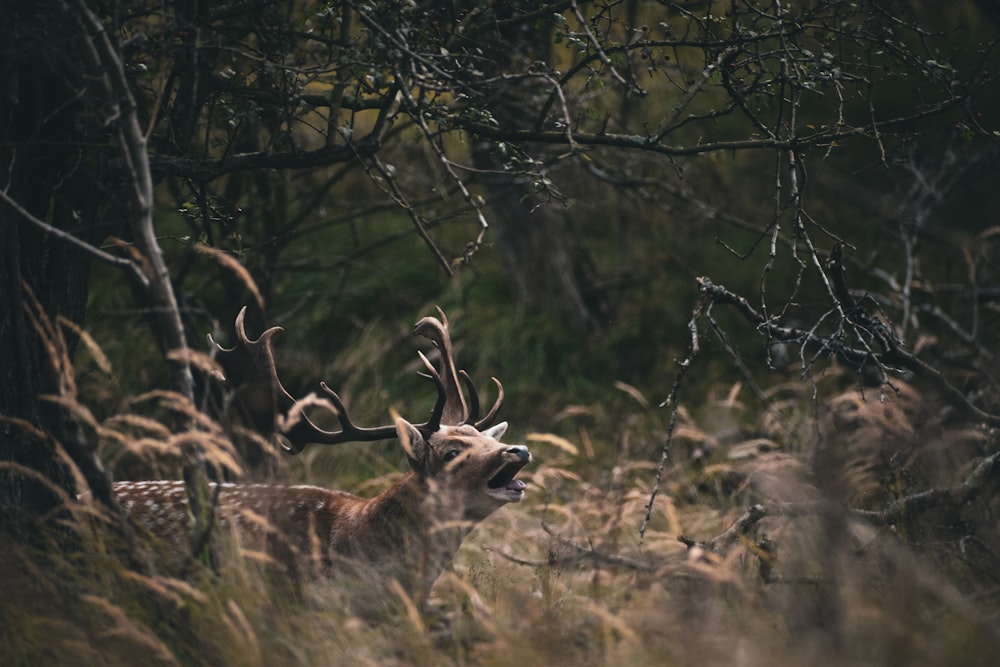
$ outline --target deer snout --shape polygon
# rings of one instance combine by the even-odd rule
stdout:
[[[531,461],[531,454],[527,447],[522,445],[509,446],[505,451],[506,454],[511,454],[517,457],[526,463]]]

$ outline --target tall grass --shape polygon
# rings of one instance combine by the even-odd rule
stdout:
[[[767,392],[767,406],[745,404],[739,384],[682,402],[663,478],[641,538],[667,417],[638,389],[620,382],[611,399],[563,406],[550,422],[531,428],[514,420],[510,440],[529,443],[537,461],[521,475],[530,484],[525,502],[499,510],[473,532],[426,602],[396,591],[373,618],[350,611],[351,581],[307,582],[296,595],[260,554],[242,553],[220,533],[215,567],[192,561],[178,571],[158,562],[155,537],[122,526],[116,515],[87,496],[66,499],[64,512],[45,518],[44,539],[31,545],[0,543],[0,662],[4,665],[343,665],[601,665],[728,664],[751,665],[993,665],[1000,642],[1000,537],[997,520],[997,434],[960,421],[905,384],[884,400],[839,387],[837,373],[829,373],[819,387],[789,382]],[[231,477],[249,476],[239,454],[249,438],[273,460],[271,468],[284,481],[319,482],[371,495],[387,484],[403,459],[393,446],[312,454],[303,462],[280,461],[266,442],[205,417],[201,409],[168,392],[149,392],[90,410],[84,398],[89,381],[77,382],[69,365],[60,402],[81,423],[117,476],[177,477],[180,451],[192,446]],[[382,391],[365,370],[371,360],[354,348],[339,357],[354,402],[377,401]],[[814,389],[828,400],[812,401]]]

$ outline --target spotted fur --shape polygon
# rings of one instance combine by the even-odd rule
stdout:
[[[409,460],[410,471],[384,492],[368,500],[342,491],[302,485],[224,484],[213,486],[220,525],[229,530],[243,549],[267,553],[290,571],[322,577],[335,577],[346,571],[364,571],[385,582],[394,578],[414,593],[424,593],[451,561],[460,544],[474,525],[505,504],[522,500],[525,484],[514,476],[532,457],[526,446],[500,443],[507,426],[505,422],[480,432],[471,425],[443,426],[426,441],[415,427],[400,418],[396,428]],[[174,481],[117,482],[113,489],[123,510],[163,545],[166,556],[176,561],[184,559],[191,550],[187,497],[183,482]]]

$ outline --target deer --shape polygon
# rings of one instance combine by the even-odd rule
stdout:
[[[426,374],[437,388],[437,400],[429,418],[418,425],[397,416],[394,424],[371,427],[356,426],[338,394],[321,381],[326,400],[317,400],[315,393],[299,400],[292,397],[279,380],[271,340],[284,329],[276,325],[252,340],[245,331],[245,306],[235,319],[236,344],[230,350],[212,341],[226,381],[255,430],[276,438],[284,452],[295,456],[309,446],[397,439],[405,452],[410,470],[380,494],[366,499],[344,491],[306,485],[210,483],[220,523],[231,528],[238,542],[262,550],[290,574],[318,579],[367,574],[383,584],[394,581],[413,597],[429,595],[432,584],[451,563],[461,543],[474,527],[500,508],[523,499],[527,485],[515,476],[533,459],[528,447],[500,442],[509,425],[504,421],[493,424],[504,400],[503,385],[494,377],[498,397],[487,413],[480,419],[479,398],[469,374],[456,367],[447,319],[439,308],[439,317],[424,317],[415,324],[414,333],[429,339],[439,352],[439,370],[418,350]],[[112,484],[116,500],[132,522],[152,534],[174,558],[191,553],[188,504],[184,481],[133,481]],[[333,412],[340,429],[330,431],[317,426],[303,408],[307,405],[324,405]],[[470,396],[467,403],[460,380]]]

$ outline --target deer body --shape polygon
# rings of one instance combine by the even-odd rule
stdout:
[[[456,368],[446,319],[424,318],[415,325],[415,333],[429,338],[440,352],[440,373],[420,354],[439,395],[430,420],[416,425],[400,418],[392,425],[364,429],[353,424],[340,397],[323,383],[326,398],[295,399],[280,385],[270,341],[281,328],[268,329],[257,340],[248,339],[243,324],[245,309],[236,318],[237,345],[231,349],[219,348],[218,353],[226,378],[249,422],[264,435],[280,435],[285,452],[296,454],[311,443],[331,445],[352,441],[370,441],[397,438],[406,452],[410,471],[382,494],[369,499],[317,487],[225,484],[213,487],[220,521],[230,528],[241,548],[265,552],[290,572],[334,576],[345,571],[367,573],[382,582],[396,580],[412,594],[424,595],[450,561],[464,538],[475,524],[506,503],[521,501],[526,484],[514,477],[532,459],[527,447],[500,443],[507,428],[506,421],[490,426],[503,400],[503,386],[494,378],[499,393],[496,402],[484,418],[478,420],[479,400],[468,374]],[[178,561],[190,557],[191,545],[186,491],[182,482],[124,482],[113,485],[119,504],[161,542],[168,556]],[[303,407],[319,405],[332,411],[342,426],[339,431],[326,431],[313,424]],[[460,376],[470,394],[467,404],[459,383]]]
[[[411,470],[383,493],[367,500],[346,492],[305,485],[222,484],[209,490],[217,496],[217,509],[221,524],[231,529],[242,548],[265,552],[290,572],[312,578],[370,575],[384,583],[394,579],[410,592],[423,595],[452,560],[463,539],[477,523],[506,503],[521,501],[526,485],[513,477],[532,457],[525,446],[503,444],[499,440],[508,426],[504,422],[482,432],[470,425],[443,426],[427,440],[406,420],[398,420],[400,439],[406,448]],[[191,551],[186,491],[181,481],[117,482],[113,489],[120,505],[161,542],[169,560],[181,563]]]

